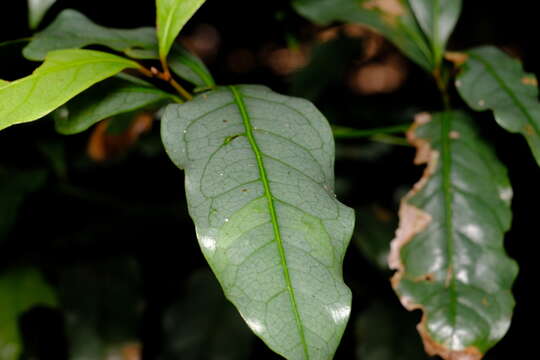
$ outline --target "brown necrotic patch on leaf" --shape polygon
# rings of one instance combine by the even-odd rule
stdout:
[[[467,60],[469,56],[468,54],[460,52],[446,52],[444,56],[446,60],[452,63],[456,66],[459,67],[463,65]]]
[[[391,24],[395,24],[398,18],[406,13],[406,9],[401,0],[371,0],[364,2],[362,6],[367,9],[380,11],[383,15],[383,19],[387,22]]]

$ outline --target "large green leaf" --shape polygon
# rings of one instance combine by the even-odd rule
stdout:
[[[54,292],[45,282],[41,275],[37,270],[29,268],[13,270],[0,274],[0,360],[18,360],[21,352],[21,340],[18,323],[19,316],[37,305],[56,306],[56,298]]]
[[[108,28],[100,26],[94,23],[81,13],[71,9],[67,9],[60,13],[53,23],[44,30],[35,35],[32,40],[23,50],[23,55],[30,60],[43,60],[49,51],[76,48],[82,48],[89,45],[103,45],[120,52],[129,53],[130,50],[137,49],[153,50],[157,52],[157,45],[155,37],[155,29],[148,27],[128,30]]]
[[[435,66],[431,49],[406,0],[294,0],[293,4],[298,12],[309,19],[320,24],[326,24],[337,21],[366,24],[376,30],[391,41],[416,63],[429,71],[433,70]]]
[[[38,27],[41,21],[48,10],[57,0],[28,0],[29,25],[32,30]]]
[[[163,355],[158,358],[165,360],[208,360],[212,359],[229,360],[248,360],[253,336],[249,329],[244,323],[231,303],[226,300],[213,274],[208,270],[194,272],[189,279],[183,297],[166,312],[164,318],[165,349]]]
[[[252,86],[239,86],[219,89],[199,96],[184,105],[170,105],[162,120],[162,136],[167,152],[177,166],[186,170],[186,189],[190,213],[194,221],[202,250],[230,300],[234,303],[251,329],[275,351],[288,359],[331,359],[338,345],[349,316],[351,295],[342,278],[342,260],[352,232],[354,217],[353,211],[336,200],[333,191],[334,144],[330,127],[325,119],[312,104],[304,100],[279,95],[264,87]]]
[[[32,171],[4,171],[0,168],[0,244],[6,239],[9,232],[16,220],[18,211],[23,203],[25,198],[28,194],[37,190],[46,181],[46,175],[45,171],[38,170]]]
[[[410,5],[419,24],[431,43],[434,57],[434,63],[439,65],[442,60],[447,42],[456,24],[461,12],[462,4],[462,0],[409,0]]]
[[[10,83],[0,89],[0,130],[12,125],[36,120],[46,115],[89,87],[127,68],[135,68],[139,67],[138,63],[113,55],[97,51],[73,49],[75,50],[61,50],[50,52],[44,63],[29,76]]]
[[[1,88],[9,84],[9,82],[4,80],[0,79],[0,88]]]
[[[200,7],[201,7],[205,0],[156,0],[157,14],[157,33],[159,45],[159,53],[161,59],[165,59],[169,52],[174,41],[184,26]]]
[[[129,81],[117,78],[112,78],[98,84],[87,91],[79,95],[67,103],[65,107],[60,110],[55,118],[56,130],[60,133],[68,135],[79,133],[86,130],[97,122],[106,118],[140,109],[161,102],[173,100],[173,96],[156,88],[133,83]]]
[[[392,268],[398,270],[391,281],[403,304],[408,310],[421,309],[424,315],[418,327],[428,353],[440,355],[445,359],[478,359],[505,334],[510,324],[514,302],[510,289],[517,273],[517,264],[506,255],[503,245],[503,237],[511,222],[510,202],[512,191],[504,166],[499,162],[491,148],[487,146],[477,134],[468,115],[456,112],[447,112],[434,115],[420,114],[408,134],[409,141],[419,149],[415,162],[427,165],[424,175],[402,201],[400,211],[400,224],[393,241],[389,261]]]
[[[461,96],[472,109],[479,111],[492,110],[498,124],[512,133],[521,133],[526,139],[538,164],[540,165],[540,104],[538,100],[538,89],[537,80],[535,76],[524,71],[520,62],[514,59],[495,47],[480,47],[467,52],[467,58],[456,81],[456,86]]]

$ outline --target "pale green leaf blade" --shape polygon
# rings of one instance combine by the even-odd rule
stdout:
[[[155,36],[155,29],[147,27],[127,30],[123,29],[107,28],[94,23],[81,13],[71,9],[66,9],[45,29],[34,36],[31,42],[23,49],[23,55],[30,60],[43,60],[50,51],[66,49],[81,48],[91,45],[102,45],[117,51],[128,54],[135,49],[139,49],[157,54],[157,42]]]
[[[428,71],[432,71],[435,66],[431,49],[406,0],[294,0],[293,5],[300,14],[317,23],[326,24],[336,21],[351,23],[360,23],[371,27],[380,33],[392,42],[412,60]]]
[[[67,103],[65,107],[58,111],[55,121],[56,130],[62,134],[69,135],[83,132],[99,121],[117,115],[130,112],[169,100],[173,102],[173,96],[156,88],[141,85],[117,78],[113,78],[104,81],[79,95]]]
[[[239,86],[219,89],[201,95],[184,105],[170,105],[162,120],[162,138],[169,156],[177,166],[186,170],[186,189],[190,213],[194,221],[202,250],[228,297],[235,305],[251,329],[275,351],[288,359],[331,359],[338,345],[349,316],[351,295],[342,278],[342,260],[352,233],[354,212],[336,200],[333,190],[334,145],[331,128],[323,116],[310,102],[277,94],[262,86]]]
[[[510,228],[512,191],[505,167],[497,159],[493,150],[477,134],[471,118],[464,113],[447,112],[434,115],[420,114],[408,134],[409,141],[418,148],[416,164],[428,164],[423,177],[402,200],[400,211],[400,225],[392,244],[389,260],[390,266],[398,271],[391,281],[402,303],[409,310],[422,309],[423,316],[418,328],[429,355],[438,355],[447,360],[462,359],[478,360],[503,337],[510,325],[514,304],[511,288],[517,273],[517,264],[507,256],[503,244],[504,233]]]
[[[0,88],[1,88],[9,84],[9,82],[4,80],[0,79]]]
[[[127,68],[138,68],[139,64],[118,56],[97,51],[77,49],[73,50],[60,50],[51,52],[47,57],[44,63],[31,75],[13,82],[6,86],[0,88],[0,130],[12,125],[37,120],[59,107],[78,94],[87,89],[96,83],[114,75]]]
[[[37,270],[30,268],[11,270],[0,274],[0,360],[18,360],[20,355],[22,346],[18,323],[20,315],[37,305],[54,307],[57,303],[56,297],[53,291],[45,281]]]
[[[425,34],[429,39],[433,50],[434,60],[435,64],[440,64],[449,38],[458,20],[462,7],[462,0],[408,0],[417,20]]]
[[[38,27],[44,16],[49,9],[57,0],[28,0],[29,24],[30,29],[35,29]]]
[[[216,85],[214,80],[206,66],[200,59],[181,46],[175,44],[173,47],[169,56],[169,66],[174,73],[183,79],[188,81],[196,86],[214,87]]]
[[[169,52],[174,41],[184,26],[200,7],[201,7],[205,0],[156,0],[157,16],[157,34],[159,45],[159,53],[161,59],[165,59]]]
[[[540,104],[538,100],[538,85],[535,75],[526,73],[519,61],[514,59],[495,47],[480,47],[467,52],[467,58],[456,81],[456,86],[461,96],[472,109],[479,111],[492,110],[498,124],[509,132],[522,134],[526,139],[539,166],[540,164]]]

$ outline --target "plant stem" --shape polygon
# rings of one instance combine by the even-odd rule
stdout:
[[[441,94],[444,108],[447,111],[451,110],[451,105],[450,98],[448,90],[448,80],[443,78],[444,77],[442,73],[442,65],[439,65],[435,70],[433,74],[438,88]]]
[[[141,65],[138,69],[144,76],[152,78],[157,78],[166,82],[174,88],[178,93],[181,97],[188,101],[192,100],[193,96],[178,83],[171,75],[167,68],[166,72],[160,72],[157,68],[153,67],[149,69]]]

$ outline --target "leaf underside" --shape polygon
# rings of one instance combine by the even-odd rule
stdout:
[[[337,201],[333,192],[333,171],[334,145],[331,130],[327,122],[311,103],[304,100],[282,96],[260,86],[239,86],[219,89],[199,96],[189,103],[169,106],[162,120],[162,136],[167,152],[175,164],[186,171],[186,189],[190,213],[195,223],[198,239],[204,254],[225,291],[251,329],[275,351],[288,359],[331,359],[338,345],[349,316],[351,295],[342,278],[342,260],[352,233],[354,212]]]
[[[114,75],[127,68],[137,68],[138,64],[118,56],[96,51],[76,49],[72,50],[61,50],[50,52],[44,63],[29,76],[10,83],[0,88],[0,130],[12,125],[33,121],[41,118],[62,105],[75,96],[98,82]]]
[[[492,110],[498,124],[509,132],[520,133],[525,137],[539,166],[540,164],[540,104],[538,100],[538,86],[536,76],[526,73],[523,69],[521,63],[495,47],[480,47],[467,52],[467,58],[456,81],[456,86],[461,96],[472,109],[479,111]]]
[[[415,124],[408,133],[409,141],[418,148],[416,164],[427,164],[423,177],[402,201],[400,212],[400,226],[393,241],[389,261],[392,268],[398,270],[391,281],[403,304],[408,310],[421,309],[424,316],[418,327],[428,353],[452,360],[477,360],[505,334],[510,324],[514,303],[510,288],[517,274],[517,264],[506,255],[503,245],[503,235],[509,228],[511,221],[510,203],[512,192],[505,168],[496,158],[493,151],[477,135],[469,117],[463,113],[447,112],[434,115],[422,114],[417,117]]]
[[[358,23],[366,25],[379,32],[394,44],[413,61],[428,71],[433,70],[435,65],[431,48],[415,18],[406,0],[294,0],[293,5],[300,14],[319,24],[327,24],[337,21],[351,23]]]

